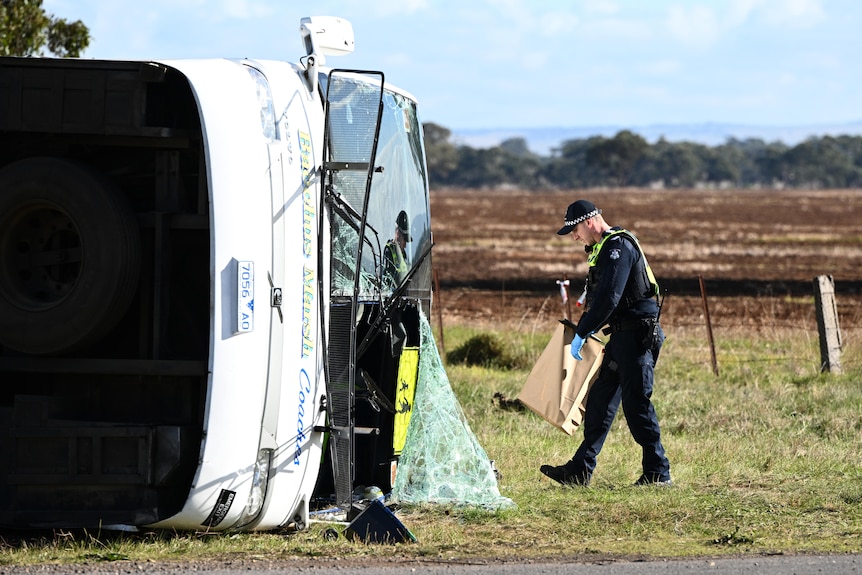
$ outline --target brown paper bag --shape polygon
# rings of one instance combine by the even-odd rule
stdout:
[[[581,351],[583,360],[578,361],[571,356],[570,349],[574,333],[572,328],[561,323],[557,327],[550,341],[530,373],[518,398],[521,402],[554,426],[571,435],[583,421],[586,397],[590,386],[597,376],[605,348],[601,342],[591,337],[587,339]]]

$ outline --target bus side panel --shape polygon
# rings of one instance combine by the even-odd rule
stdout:
[[[199,466],[186,504],[180,514],[160,522],[155,526],[185,529],[221,529],[230,527],[239,520],[249,498],[260,437],[266,389],[270,324],[268,269],[272,260],[271,241],[269,159],[266,140],[261,133],[260,112],[253,81],[242,65],[226,60],[207,61],[173,61],[168,64],[182,71],[192,85],[201,113],[209,180],[212,255],[210,302],[212,318],[210,374]],[[244,280],[252,280],[253,290],[249,297],[242,294]],[[247,316],[242,321],[237,314],[241,305]]]
[[[256,63],[269,79],[273,94],[276,116],[280,118],[279,131],[283,180],[274,185],[283,185],[284,206],[274,211],[273,218],[284,218],[284,243],[274,247],[274,257],[283,262],[284,273],[282,306],[285,332],[282,349],[272,351],[282,357],[282,382],[274,458],[268,487],[266,508],[255,526],[260,529],[277,527],[292,522],[303,524],[308,522],[308,508],[320,468],[323,434],[313,428],[325,422],[325,414],[321,409],[321,398],[326,394],[320,343],[320,306],[318,256],[318,226],[324,215],[319,204],[319,182],[316,175],[322,152],[323,106],[316,93],[310,94],[298,70],[289,63],[267,61]]]

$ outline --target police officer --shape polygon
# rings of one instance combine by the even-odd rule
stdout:
[[[406,243],[411,241],[409,230],[409,226],[408,217],[405,211],[401,210],[396,219],[396,226],[394,238],[390,239],[384,247],[383,253],[384,275],[391,283],[393,287],[397,287],[406,275],[408,271],[408,266],[406,252]]]
[[[578,361],[586,338],[606,325],[610,334],[598,376],[588,393],[583,424],[584,439],[571,460],[560,466],[541,465],[540,472],[562,485],[588,485],[597,462],[597,458],[621,402],[632,438],[642,447],[642,474],[634,485],[671,485],[670,466],[661,441],[659,423],[651,401],[654,379],[654,369],[664,337],[658,321],[659,303],[658,286],[637,239],[630,231],[608,225],[594,204],[585,200],[578,200],[568,206],[563,227],[557,232],[585,245],[589,264],[585,311],[578,324],[571,346],[571,353]]]

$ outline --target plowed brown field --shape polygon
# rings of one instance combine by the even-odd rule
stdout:
[[[568,237],[557,236],[568,203],[580,198],[589,199],[602,209],[608,224],[626,227],[637,235],[661,284],[669,291],[663,324],[701,322],[704,311],[701,280],[705,289],[707,306],[713,324],[769,326],[784,323],[814,322],[813,278],[825,274],[834,277],[841,327],[862,324],[862,190],[692,190],[598,189],[551,193],[503,190],[436,190],[431,195],[432,227],[434,235],[433,266],[440,288],[436,295],[434,316],[444,322],[535,327],[536,322],[553,321],[566,313],[556,280],[570,279],[570,298],[580,296],[587,267],[583,248]]]

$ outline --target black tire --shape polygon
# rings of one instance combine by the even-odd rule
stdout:
[[[338,531],[333,528],[326,528],[322,533],[323,539],[327,541],[335,541],[338,539],[339,535]]]
[[[63,159],[40,157],[18,161],[0,170],[0,344],[21,353],[42,355],[66,353],[82,349],[105,336],[125,314],[137,288],[140,269],[140,234],[134,212],[121,195],[106,179],[82,166]]]

